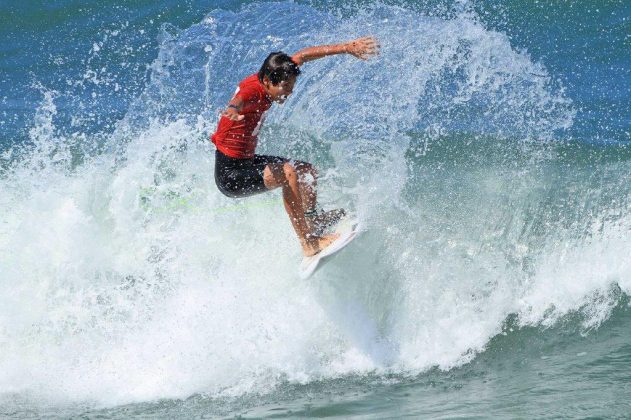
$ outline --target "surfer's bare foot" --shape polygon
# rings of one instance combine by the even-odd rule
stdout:
[[[308,257],[315,255],[321,251],[329,245],[334,241],[339,238],[339,233],[327,235],[311,239],[307,242],[303,244],[303,254]]]
[[[343,209],[332,209],[334,210],[324,211],[314,215],[315,216],[306,217],[306,220],[311,230],[314,234],[319,236],[323,234],[338,222],[346,215],[346,211]]]

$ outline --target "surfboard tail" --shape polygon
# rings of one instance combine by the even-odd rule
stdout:
[[[317,254],[313,256],[303,258],[299,270],[299,275],[301,279],[305,279],[311,276],[316,271],[321,260],[330,256],[339,251],[347,245],[357,236],[359,224],[356,220],[342,220],[336,227],[335,233],[337,233],[341,236],[338,238]]]

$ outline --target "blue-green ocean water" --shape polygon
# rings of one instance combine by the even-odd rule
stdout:
[[[627,1],[298,1],[294,2],[180,1],[7,1],[0,2],[0,416],[16,418],[62,417],[143,418],[287,417],[450,418],[625,418],[630,416],[631,340],[631,6]],[[268,53],[345,40],[368,34],[380,39],[381,55],[366,62],[337,56],[306,64],[291,99],[271,111],[260,137],[260,151],[311,161],[320,169],[320,201],[324,207],[343,206],[355,212],[367,231],[307,282],[296,278],[301,253],[277,192],[242,200],[224,198],[215,188],[213,147],[207,140],[238,81],[255,71]]]

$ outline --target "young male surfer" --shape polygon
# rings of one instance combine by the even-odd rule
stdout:
[[[365,60],[378,53],[379,45],[374,37],[365,37],[339,44],[316,46],[303,49],[291,56],[280,52],[271,53],[265,60],[258,72],[242,80],[222,115],[215,133],[210,137],[216,146],[215,181],[220,191],[228,197],[244,197],[282,187],[284,205],[301,244],[304,256],[314,256],[336,239],[336,235],[323,235],[319,226],[330,224],[344,215],[343,210],[318,213],[316,187],[317,171],[311,164],[279,157],[255,154],[258,134],[266,112],[274,102],[283,103],[293,91],[297,76],[301,73],[300,67],[306,62],[333,55],[346,54]]]

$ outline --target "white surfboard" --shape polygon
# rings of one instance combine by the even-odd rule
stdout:
[[[347,218],[343,218],[337,225],[333,233],[339,234],[340,236],[328,246],[317,254],[310,257],[304,257],[300,266],[299,275],[301,279],[307,279],[316,271],[319,266],[321,261],[341,250],[353,240],[359,234],[359,224],[357,220]]]

